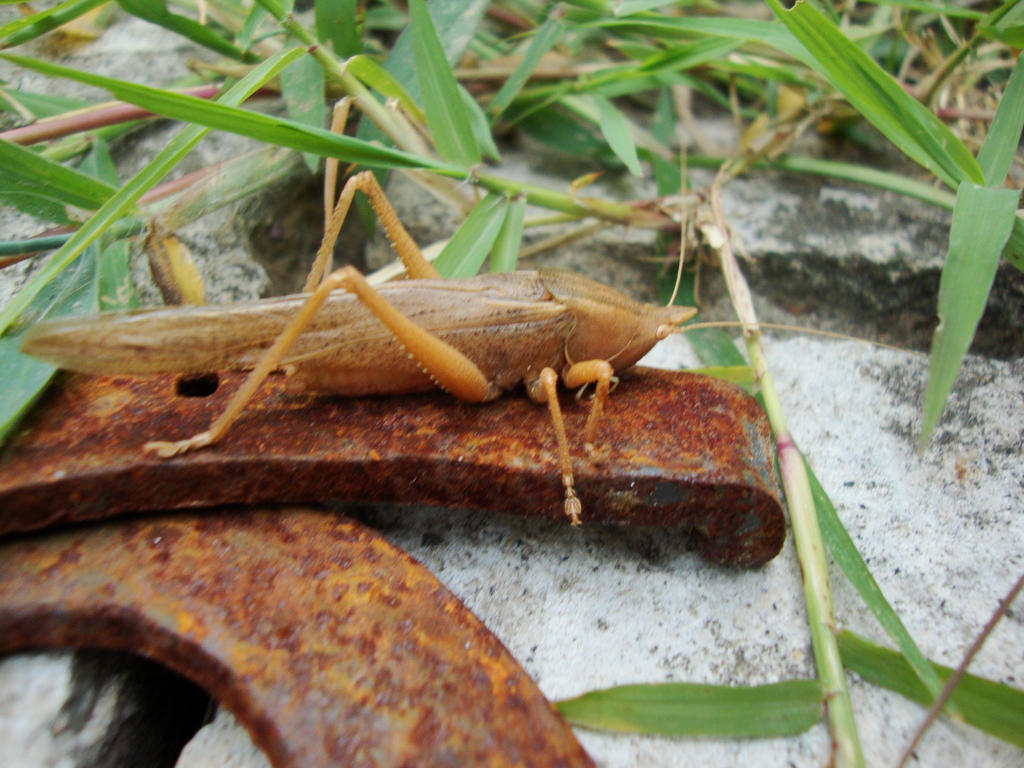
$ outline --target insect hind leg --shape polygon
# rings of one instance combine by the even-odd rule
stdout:
[[[338,237],[356,191],[363,192],[370,202],[388,237],[412,279],[436,279],[440,277],[436,270],[423,256],[415,242],[402,224],[375,177],[371,171],[363,171],[350,178],[343,187],[325,228],[324,236],[302,292],[311,292],[316,288],[325,272]]]

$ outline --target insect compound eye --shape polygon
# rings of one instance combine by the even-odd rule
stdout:
[[[219,386],[219,376],[215,373],[208,373],[183,376],[176,381],[176,395],[183,397],[192,397],[196,398],[209,396],[216,392]]]

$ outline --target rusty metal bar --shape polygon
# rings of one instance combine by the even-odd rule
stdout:
[[[546,410],[515,394],[482,406],[461,403],[443,394],[379,398],[339,399],[287,393],[283,377],[273,377],[222,441],[214,447],[166,461],[141,452],[146,440],[183,438],[205,428],[240,382],[239,374],[222,374],[215,392],[205,397],[183,396],[175,376],[147,378],[69,376],[49,393],[0,460],[0,535],[127,513],[235,504],[314,503],[335,500],[390,501],[564,519],[555,441]],[[719,380],[682,373],[637,370],[626,376],[613,394],[599,440],[608,453],[599,464],[585,458],[578,442],[573,445],[576,484],[583,507],[583,522],[677,527],[694,531],[700,551],[713,562],[754,566],[770,561],[782,547],[785,523],[775,476],[769,426],[761,408],[744,391]],[[570,440],[579,439],[588,405],[563,394]]]
[[[16,538],[0,544],[0,653],[36,646],[96,647],[127,650],[155,659],[205,687],[240,720],[277,768],[425,765],[506,766],[592,766],[591,759],[527,674],[480,621],[421,565],[368,528],[339,516],[298,510],[192,514],[122,521]]]

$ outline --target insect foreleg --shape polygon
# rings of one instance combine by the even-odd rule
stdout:
[[[560,465],[565,493],[564,509],[573,526],[581,525],[580,514],[583,509],[575,491],[572,465],[564,423],[558,399],[558,375],[551,367],[545,367],[536,380],[527,384],[527,391],[532,400],[539,403],[543,402],[547,403],[556,435]]]
[[[613,368],[609,362],[599,359],[579,362],[571,365],[564,374],[563,379],[567,388],[574,389],[595,382],[595,390],[584,432],[584,448],[592,459],[597,458],[595,446],[597,430],[607,401],[611,382],[616,381]]]

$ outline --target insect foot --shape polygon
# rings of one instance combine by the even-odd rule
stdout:
[[[571,476],[563,476],[563,482],[565,486],[566,493],[564,507],[566,515],[570,518],[572,526],[580,526],[582,523],[580,516],[582,509],[582,505],[576,494],[572,485],[573,480]]]
[[[142,449],[146,452],[156,453],[160,458],[169,458],[183,454],[191,450],[198,449],[210,445],[213,441],[212,434],[208,431],[203,431],[186,440],[174,442],[155,441],[146,443]]]

